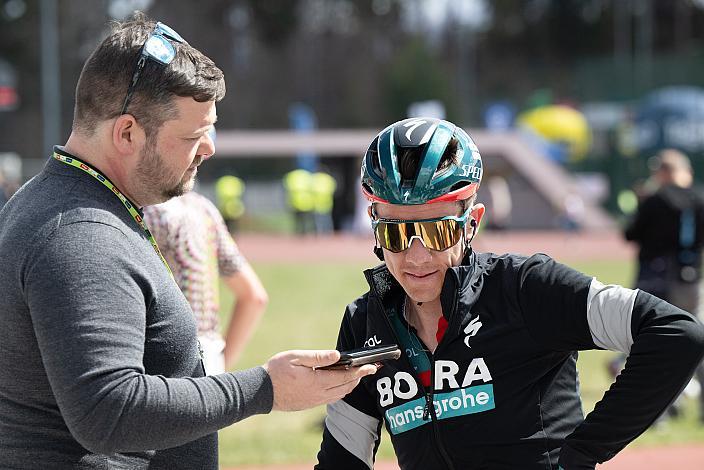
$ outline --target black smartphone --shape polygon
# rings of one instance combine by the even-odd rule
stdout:
[[[384,360],[397,359],[401,356],[401,351],[395,343],[391,345],[374,347],[372,348],[363,348],[345,351],[342,351],[340,359],[335,363],[330,365],[316,368],[323,370],[333,370],[348,369],[352,367],[357,367],[366,364],[380,362]]]

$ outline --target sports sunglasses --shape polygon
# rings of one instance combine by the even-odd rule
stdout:
[[[409,248],[414,238],[418,238],[425,247],[437,251],[443,251],[457,244],[461,240],[470,212],[470,208],[461,216],[447,216],[433,219],[411,220],[379,219],[372,220],[372,227],[378,242],[380,246],[396,254]]]
[[[181,44],[187,43],[179,34],[170,27],[158,21],[154,30],[144,43],[140,51],[140,55],[128,89],[127,94],[120,114],[126,114],[126,113],[137,83],[143,71],[147,59],[151,59],[165,66],[170,64],[176,56],[176,50],[171,41]]]

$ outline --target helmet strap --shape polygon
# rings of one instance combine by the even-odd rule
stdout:
[[[375,245],[373,248],[373,252],[380,261],[384,261],[383,249],[380,246],[375,232]],[[370,215],[372,219],[376,219],[377,216],[376,211],[376,203],[372,203],[370,206]]]
[[[465,230],[463,235],[465,239],[465,255],[471,251],[471,244],[476,234],[476,223],[472,224],[470,224],[472,228],[472,233],[471,237],[467,240],[467,231]],[[474,222],[474,219],[471,220]]]
[[[375,245],[373,249],[373,253],[375,254],[380,261],[385,261],[384,258],[383,250],[379,245],[378,240],[375,234]]]
[[[376,219],[377,217],[377,212],[376,207],[377,203],[376,202],[372,202],[370,205],[370,215],[372,219]]]

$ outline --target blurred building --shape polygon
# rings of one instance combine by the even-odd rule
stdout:
[[[612,220],[589,195],[580,193],[578,182],[561,166],[545,158],[529,146],[518,132],[489,132],[469,129],[484,158],[485,178],[501,175],[510,191],[511,202],[510,217],[503,228],[526,229],[563,228],[568,218],[574,228],[601,229],[613,227]],[[345,188],[336,192],[335,203],[347,209],[343,215],[333,213],[336,229],[353,229],[359,190],[358,174],[363,152],[376,133],[376,129],[362,130],[329,130],[302,135],[287,131],[220,131],[218,135],[218,157],[202,167],[209,172],[217,172],[241,160],[252,161],[275,168],[274,162],[287,162],[302,148],[314,149],[332,172],[345,175],[338,183]],[[267,199],[251,202],[256,211],[274,212],[286,210],[282,203]],[[489,186],[483,184],[478,195],[480,201],[490,201]],[[257,184],[248,182],[248,189]],[[269,188],[268,183],[262,183],[264,188]],[[245,199],[245,204],[250,207],[250,201]],[[493,208],[488,207],[489,217]],[[255,191],[259,194],[269,190]]]
[[[288,129],[294,103],[306,103],[318,129],[377,129],[404,117],[414,103],[431,103],[449,119],[471,129],[481,127],[490,104],[503,103],[510,116],[491,114],[491,125],[511,123],[514,116],[539,104],[548,106],[567,104],[583,113],[592,131],[591,149],[578,160],[569,158],[562,169],[575,175],[577,190],[570,191],[588,202],[596,198],[617,215],[616,195],[642,175],[641,152],[628,154],[629,132],[636,128],[638,142],[649,125],[636,120],[641,102],[660,88],[675,86],[704,87],[704,2],[689,0],[615,0],[495,2],[488,0],[285,0],[210,0],[204,3],[181,0],[0,0],[0,151],[21,155],[24,180],[38,171],[50,153],[49,139],[61,144],[70,132],[75,81],[87,56],[107,32],[110,20],[123,20],[136,8],[174,27],[187,40],[208,53],[225,72],[229,95],[217,106],[220,130]],[[284,200],[279,178],[292,167],[292,155],[283,155],[266,143],[264,160],[256,153],[220,162],[217,157],[202,167],[200,179],[206,190],[223,174],[237,174],[248,182],[245,204],[268,205]],[[321,153],[319,163],[329,168],[338,184],[332,214],[336,230],[348,226],[356,204],[353,197],[362,147]],[[514,200],[534,186],[509,173],[506,177]],[[690,141],[701,133],[691,124],[665,127]],[[702,154],[677,146],[691,154],[697,175],[704,175]],[[539,195],[551,190],[536,193],[551,207],[566,204]],[[311,149],[296,146],[299,158]]]

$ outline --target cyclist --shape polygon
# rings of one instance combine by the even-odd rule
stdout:
[[[375,377],[365,377],[349,395],[329,405],[317,469],[372,469],[383,423],[388,431],[401,469],[594,469],[597,463],[608,460],[642,432],[667,408],[690,378],[704,352],[704,328],[692,315],[644,292],[613,285],[605,285],[542,254],[530,256],[473,252],[471,242],[486,210],[475,198],[483,173],[482,160],[474,141],[460,128],[443,120],[416,118],[397,122],[384,129],[372,142],[362,164],[362,191],[371,203],[368,211],[376,239],[375,252],[385,263],[365,272],[370,290],[348,306],[341,324],[337,347],[341,350],[396,343],[405,351],[398,361],[388,361]],[[630,354],[625,368],[592,412],[583,417],[576,366],[577,350],[606,349]]]

